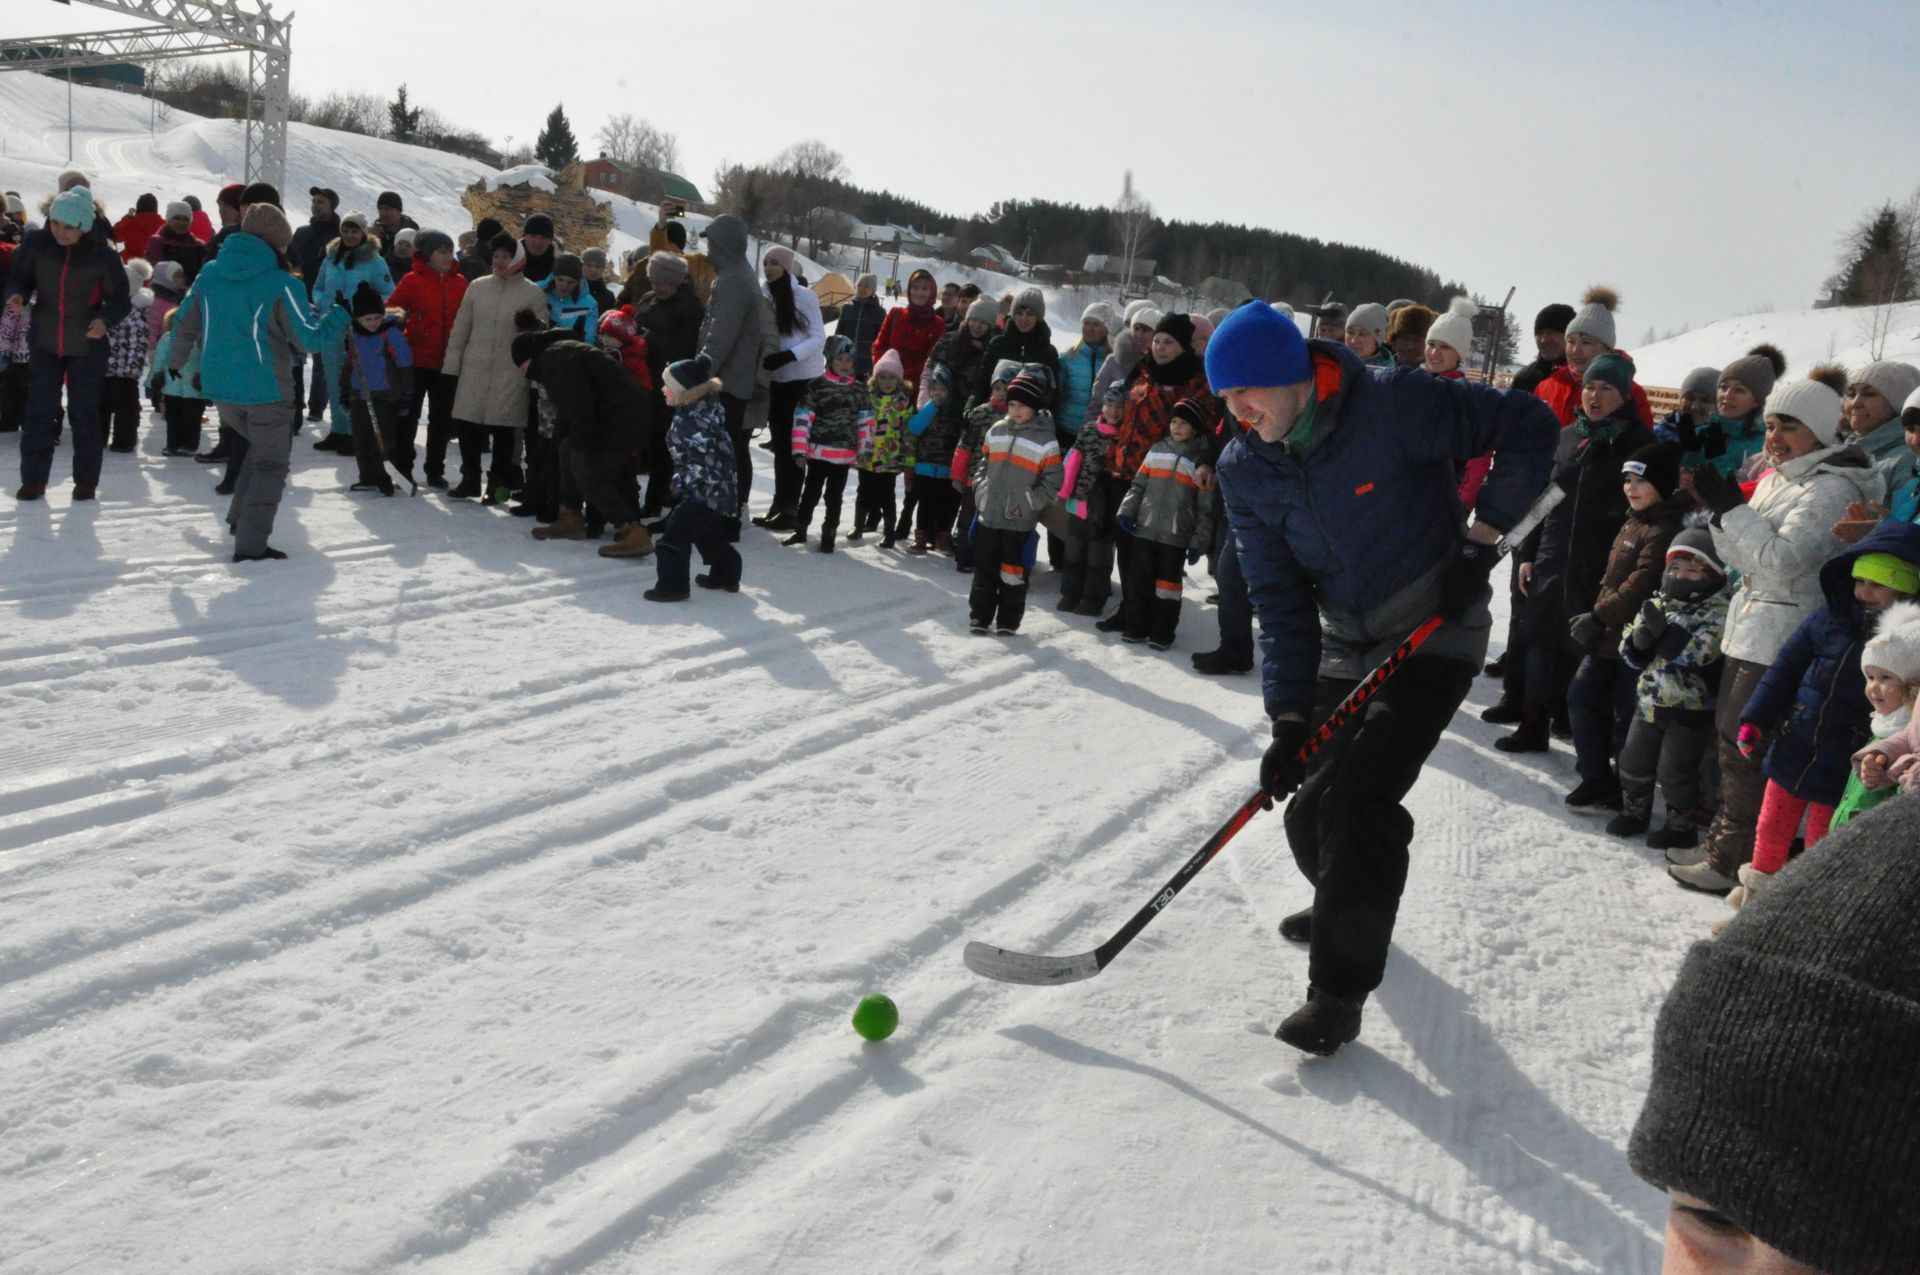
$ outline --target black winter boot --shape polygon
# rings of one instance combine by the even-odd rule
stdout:
[[[1510,734],[1495,741],[1495,747],[1503,752],[1516,753],[1549,752],[1549,713],[1545,710],[1530,707],[1524,710],[1518,729]]]
[[[1594,809],[1606,809],[1617,810],[1621,808],[1622,797],[1618,782],[1610,776],[1599,780],[1582,780],[1564,799],[1567,806],[1575,810]],[[1646,826],[1643,819],[1641,831]]]
[[[1609,835],[1625,838],[1635,837],[1647,831],[1650,822],[1647,811],[1628,809],[1616,815],[1607,823],[1606,830]]]
[[[1503,696],[1499,701],[1482,711],[1480,717],[1483,722],[1499,725],[1516,725],[1522,721],[1524,710],[1521,702]]]
[[[819,552],[826,554],[834,553],[836,534],[836,528],[832,527],[823,528],[820,539]]]
[[[1275,1033],[1276,1038],[1304,1052],[1320,1056],[1331,1056],[1344,1044],[1357,1039],[1365,996],[1348,1000],[1311,987],[1306,1003],[1283,1021]]]
[[[1282,938],[1295,943],[1309,943],[1312,935],[1313,910],[1310,906],[1282,919],[1278,926],[1278,932]]]
[[[1191,664],[1197,672],[1207,675],[1226,675],[1247,673],[1253,669],[1252,657],[1236,657],[1217,649],[1212,651],[1198,652],[1191,656]]]

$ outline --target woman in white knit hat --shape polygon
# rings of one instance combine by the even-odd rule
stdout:
[[[1830,532],[1852,501],[1878,501],[1885,493],[1885,481],[1860,448],[1839,441],[1846,376],[1844,368],[1822,367],[1775,389],[1767,399],[1765,452],[1774,466],[1747,497],[1738,481],[1707,465],[1694,471],[1695,493],[1712,512],[1713,543],[1727,566],[1740,572],[1741,582],[1733,598],[1722,644],[1726,657],[1716,714],[1722,804],[1701,850],[1669,852],[1674,879],[1690,887],[1723,894],[1735,886],[1737,869],[1750,859],[1763,785],[1758,749],[1751,760],[1737,746],[1742,712],[1764,673],[1806,615],[1821,604],[1820,566],[1847,547]]]

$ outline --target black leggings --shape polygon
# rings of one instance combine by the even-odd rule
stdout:
[[[892,539],[895,533],[897,475],[893,473],[880,473],[863,470],[858,475],[854,532],[863,533],[879,527],[887,539]]]
[[[796,507],[803,481],[801,469],[792,463],[791,441],[793,417],[809,382],[799,380],[772,383],[769,387],[769,420],[775,479],[774,510],[791,511]]]
[[[804,533],[810,524],[815,507],[824,492],[825,512],[822,526],[823,534],[838,532],[843,496],[849,470],[848,466],[810,458],[805,469],[803,490],[800,497],[796,518],[797,530]],[[778,463],[798,476],[798,468],[789,459]]]

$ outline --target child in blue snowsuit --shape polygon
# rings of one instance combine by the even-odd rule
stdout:
[[[348,335],[341,377],[342,394],[350,406],[354,452],[359,475],[351,490],[394,495],[394,487],[383,463],[396,450],[400,412],[411,396],[412,353],[404,334],[405,316],[387,311],[383,298],[373,286],[362,281],[351,299],[353,326]]]

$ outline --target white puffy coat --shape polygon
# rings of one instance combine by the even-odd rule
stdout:
[[[1831,530],[1850,502],[1882,500],[1886,486],[1878,469],[1858,447],[1844,445],[1819,449],[1779,466],[1763,477],[1749,502],[1723,514],[1712,531],[1715,547],[1728,567],[1741,572],[1740,585],[1732,600],[1722,649],[1729,658],[1770,665],[1799,622],[1824,601],[1819,577],[1821,565],[1848,547]]]

